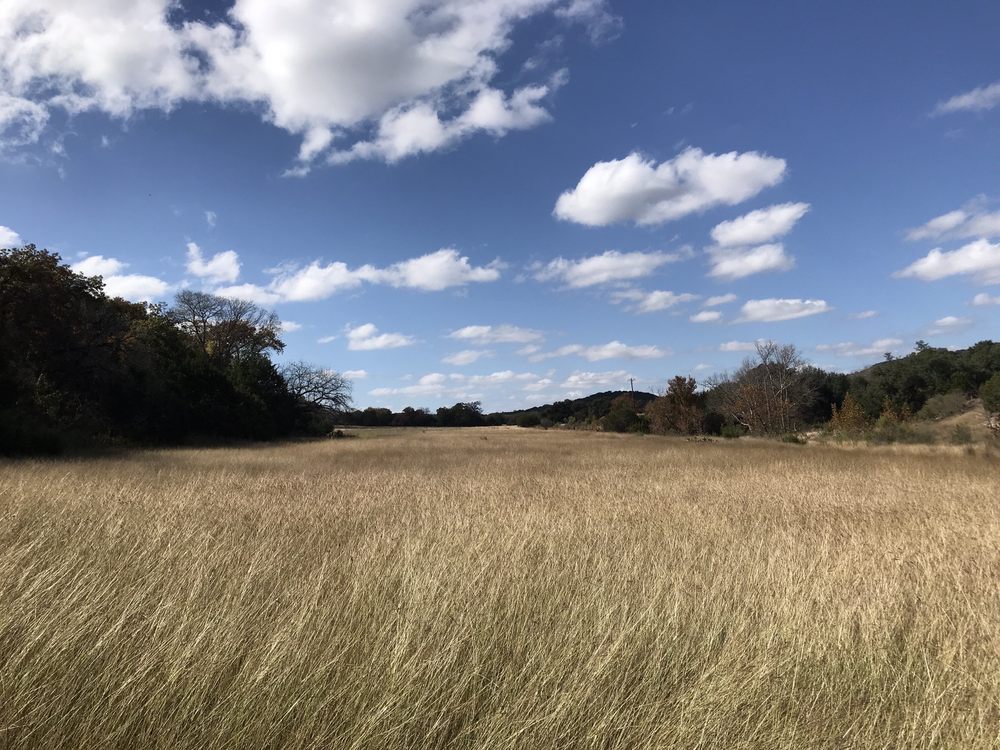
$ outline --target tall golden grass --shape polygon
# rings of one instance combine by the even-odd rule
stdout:
[[[705,444],[665,439],[499,429],[380,432],[361,439],[250,448],[143,452],[115,458],[0,463],[0,747],[7,748],[810,748],[997,748],[1000,740],[1000,462],[988,455],[945,449],[850,449],[746,442]]]

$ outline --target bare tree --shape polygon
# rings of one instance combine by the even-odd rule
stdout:
[[[280,371],[287,384],[288,391],[305,403],[329,411],[343,411],[350,407],[352,400],[352,382],[336,371],[315,366],[302,361],[297,361],[285,365]]]
[[[761,341],[756,344],[756,356],[747,358],[733,374],[714,377],[705,383],[713,390],[713,399],[726,416],[753,433],[779,433],[793,431],[801,426],[801,415],[811,395],[808,382],[804,375],[806,363],[794,345],[779,345],[772,341]]]

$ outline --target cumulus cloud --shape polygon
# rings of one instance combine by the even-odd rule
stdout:
[[[881,355],[886,352],[895,353],[903,343],[902,339],[894,338],[883,338],[876,340],[869,344],[858,345],[853,342],[843,342],[835,344],[822,344],[816,346],[816,351],[827,352],[846,357],[868,357]]]
[[[540,331],[504,324],[499,326],[483,325],[473,325],[464,327],[448,334],[449,338],[472,342],[479,345],[484,345],[504,343],[512,343],[529,344],[544,340],[544,335]]]
[[[460,351],[444,357],[442,361],[447,364],[451,364],[457,366],[462,366],[471,364],[482,358],[493,356],[493,352],[489,350],[478,350],[470,349]]]
[[[54,108],[69,112],[98,111],[124,119],[140,109],[170,110],[188,101],[254,108],[269,123],[302,137],[297,174],[328,152],[332,161],[363,157],[391,159],[443,147],[476,131],[498,136],[515,129],[531,127],[550,118],[543,101],[565,77],[540,80],[507,93],[496,86],[501,55],[509,49],[514,28],[527,19],[552,10],[566,20],[586,23],[592,32],[614,20],[603,0],[302,0],[291,4],[262,0],[236,0],[223,18],[188,17],[175,0],[80,0],[39,5],[31,0],[6,0],[0,6],[0,76],[6,91],[0,102],[0,144],[35,143]],[[335,149],[336,140],[356,143]]]
[[[954,316],[945,316],[934,321],[931,327],[927,330],[928,335],[943,335],[972,325],[974,321],[970,318]]]
[[[718,322],[722,317],[722,313],[715,311],[703,310],[689,317],[691,322],[698,323],[703,323]]]
[[[719,344],[719,351],[724,352],[745,352],[754,351],[757,345],[753,342],[734,341],[730,341]]]
[[[469,375],[461,373],[446,374],[437,372],[424,375],[411,385],[396,387],[382,387],[371,390],[369,394],[378,397],[402,395],[411,396],[430,396],[441,397],[449,394],[452,398],[469,398],[476,395],[470,389],[489,389],[511,383],[535,382],[539,377],[533,373],[518,373],[511,370],[506,370],[483,375]]]
[[[735,280],[759,273],[771,271],[787,271],[794,267],[795,263],[793,258],[785,253],[784,247],[780,242],[751,248],[734,248],[712,247],[708,248],[711,266],[709,277],[729,280]]]
[[[18,233],[8,227],[0,225],[0,248],[11,248],[21,246],[22,242]]]
[[[614,386],[623,388],[629,381],[630,375],[625,369],[615,371],[594,372],[584,371],[575,371],[562,382],[561,387],[566,389],[583,390],[599,387],[607,387]]]
[[[631,346],[616,340],[602,345],[587,346],[576,344],[567,345],[549,352],[539,352],[529,356],[530,361],[541,361],[553,358],[575,355],[582,357],[590,361],[599,361],[611,359],[651,359],[664,357],[670,354],[669,350],[650,345],[643,345]]]
[[[502,264],[497,260],[485,266],[475,266],[455,249],[446,248],[422,256],[397,263],[385,268],[366,265],[353,269],[341,261],[325,264],[315,261],[302,268],[286,268],[270,283],[269,290],[285,301],[303,301],[323,299],[339,292],[355,288],[366,282],[429,291],[437,291],[469,284],[495,281],[500,278]]]
[[[631,222],[640,225],[657,225],[719,205],[736,205],[781,182],[786,170],[786,161],[755,152],[707,154],[696,148],[688,148],[674,158],[659,164],[634,152],[622,159],[596,163],[588,169],[576,186],[559,197],[554,212],[558,218],[590,226],[604,226],[617,223]]]
[[[172,285],[158,278],[150,276],[137,274],[126,274],[124,275],[112,275],[104,278],[105,292],[112,297],[121,297],[128,300],[139,302],[151,302],[162,301],[172,290]]]
[[[214,289],[213,293],[220,296],[244,300],[263,306],[270,306],[282,301],[282,295],[260,286],[250,283],[243,284],[219,287]]]
[[[711,307],[729,304],[738,300],[737,295],[730,293],[729,294],[719,295],[710,297],[703,303],[703,307]]]
[[[759,300],[748,300],[742,307],[739,322],[773,322],[790,320],[828,312],[831,308],[824,300],[802,299],[784,299],[770,298]]]
[[[738,218],[720,223],[713,228],[710,236],[718,247],[737,247],[764,244],[788,234],[799,220],[810,210],[809,203],[784,203],[753,211]]]
[[[640,313],[651,313],[671,308],[677,305],[698,299],[698,295],[687,293],[678,294],[671,291],[659,290],[647,292],[635,289],[627,289],[618,291],[612,293],[612,302],[617,303],[630,303],[628,309],[633,312]]]
[[[303,325],[297,322],[293,321],[282,321],[280,325],[280,329],[282,332],[289,333],[298,331],[302,329]]]
[[[648,276],[663,265],[682,260],[689,256],[685,253],[669,253],[660,251],[644,252],[621,252],[614,249],[598,255],[572,260],[559,257],[546,264],[537,264],[532,267],[535,279],[541,281],[557,280],[570,288],[582,288],[606,283],[632,280]]]
[[[379,333],[377,328],[373,323],[369,323],[346,329],[348,343],[348,349],[354,351],[365,351],[380,350],[404,347],[413,345],[416,341],[413,337],[399,333]]]
[[[962,208],[951,211],[934,218],[923,225],[910,230],[906,237],[911,240],[937,239],[948,238],[968,239],[972,238],[985,239],[1000,237],[1000,211],[989,211],[984,198],[980,197],[969,202]]]
[[[210,228],[215,228],[217,221],[217,214],[215,211],[207,210],[204,213],[204,215],[206,222]]]
[[[165,281],[153,276],[138,274],[126,274],[122,273],[129,265],[115,258],[105,257],[101,255],[91,255],[71,265],[73,271],[89,276],[103,276],[105,293],[112,297],[118,297],[137,302],[151,302],[162,301],[173,290],[173,286]]]
[[[979,112],[990,110],[1000,105],[1000,81],[976,88],[969,91],[952,97],[939,103],[933,111],[937,114],[946,114],[964,111]]]
[[[973,298],[971,304],[975,306],[1000,305],[1000,295],[994,296],[984,293],[979,293]]]
[[[945,251],[939,248],[932,250],[926,255],[893,275],[899,278],[916,278],[927,281],[932,281],[958,275],[971,276],[977,281],[986,284],[1000,284],[1000,243],[993,244],[983,238],[972,242],[954,251]]]
[[[187,247],[187,272],[212,283],[218,284],[234,282],[239,277],[241,265],[237,253],[231,250],[218,253],[206,260],[199,246],[193,242],[188,242]]]
[[[90,276],[100,276],[107,277],[117,274],[128,265],[117,259],[113,258],[107,258],[101,255],[91,255],[71,265],[71,267],[75,272]]]
[[[357,370],[347,370],[341,373],[344,377],[350,380],[360,380],[368,378],[368,372],[362,368]]]

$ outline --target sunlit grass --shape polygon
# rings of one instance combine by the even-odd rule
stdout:
[[[681,440],[501,429],[384,431],[359,439],[259,448],[159,451],[92,460],[0,463],[0,748],[51,748],[990,748],[1000,746],[1000,461],[983,453],[941,448],[857,449],[744,442],[690,443]]]

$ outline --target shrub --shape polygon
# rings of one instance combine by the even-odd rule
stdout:
[[[984,406],[988,412],[1000,412],[1000,373],[996,373],[982,385],[979,392],[979,396],[983,401]]]
[[[950,437],[952,443],[956,445],[968,445],[974,442],[974,439],[970,428],[965,425],[956,425],[953,430]]]
[[[539,427],[541,420],[537,412],[526,412],[517,416],[515,422],[518,427],[528,428]]]
[[[804,445],[808,442],[804,438],[797,434],[793,433],[789,433],[781,436],[781,442],[786,443],[800,445]]]
[[[965,409],[966,397],[962,391],[950,391],[950,392],[931,397],[919,411],[917,417],[924,420],[935,420],[959,414]]]
[[[731,439],[739,438],[745,435],[745,431],[741,426],[731,425],[724,425],[721,429],[719,434],[724,438]]]

